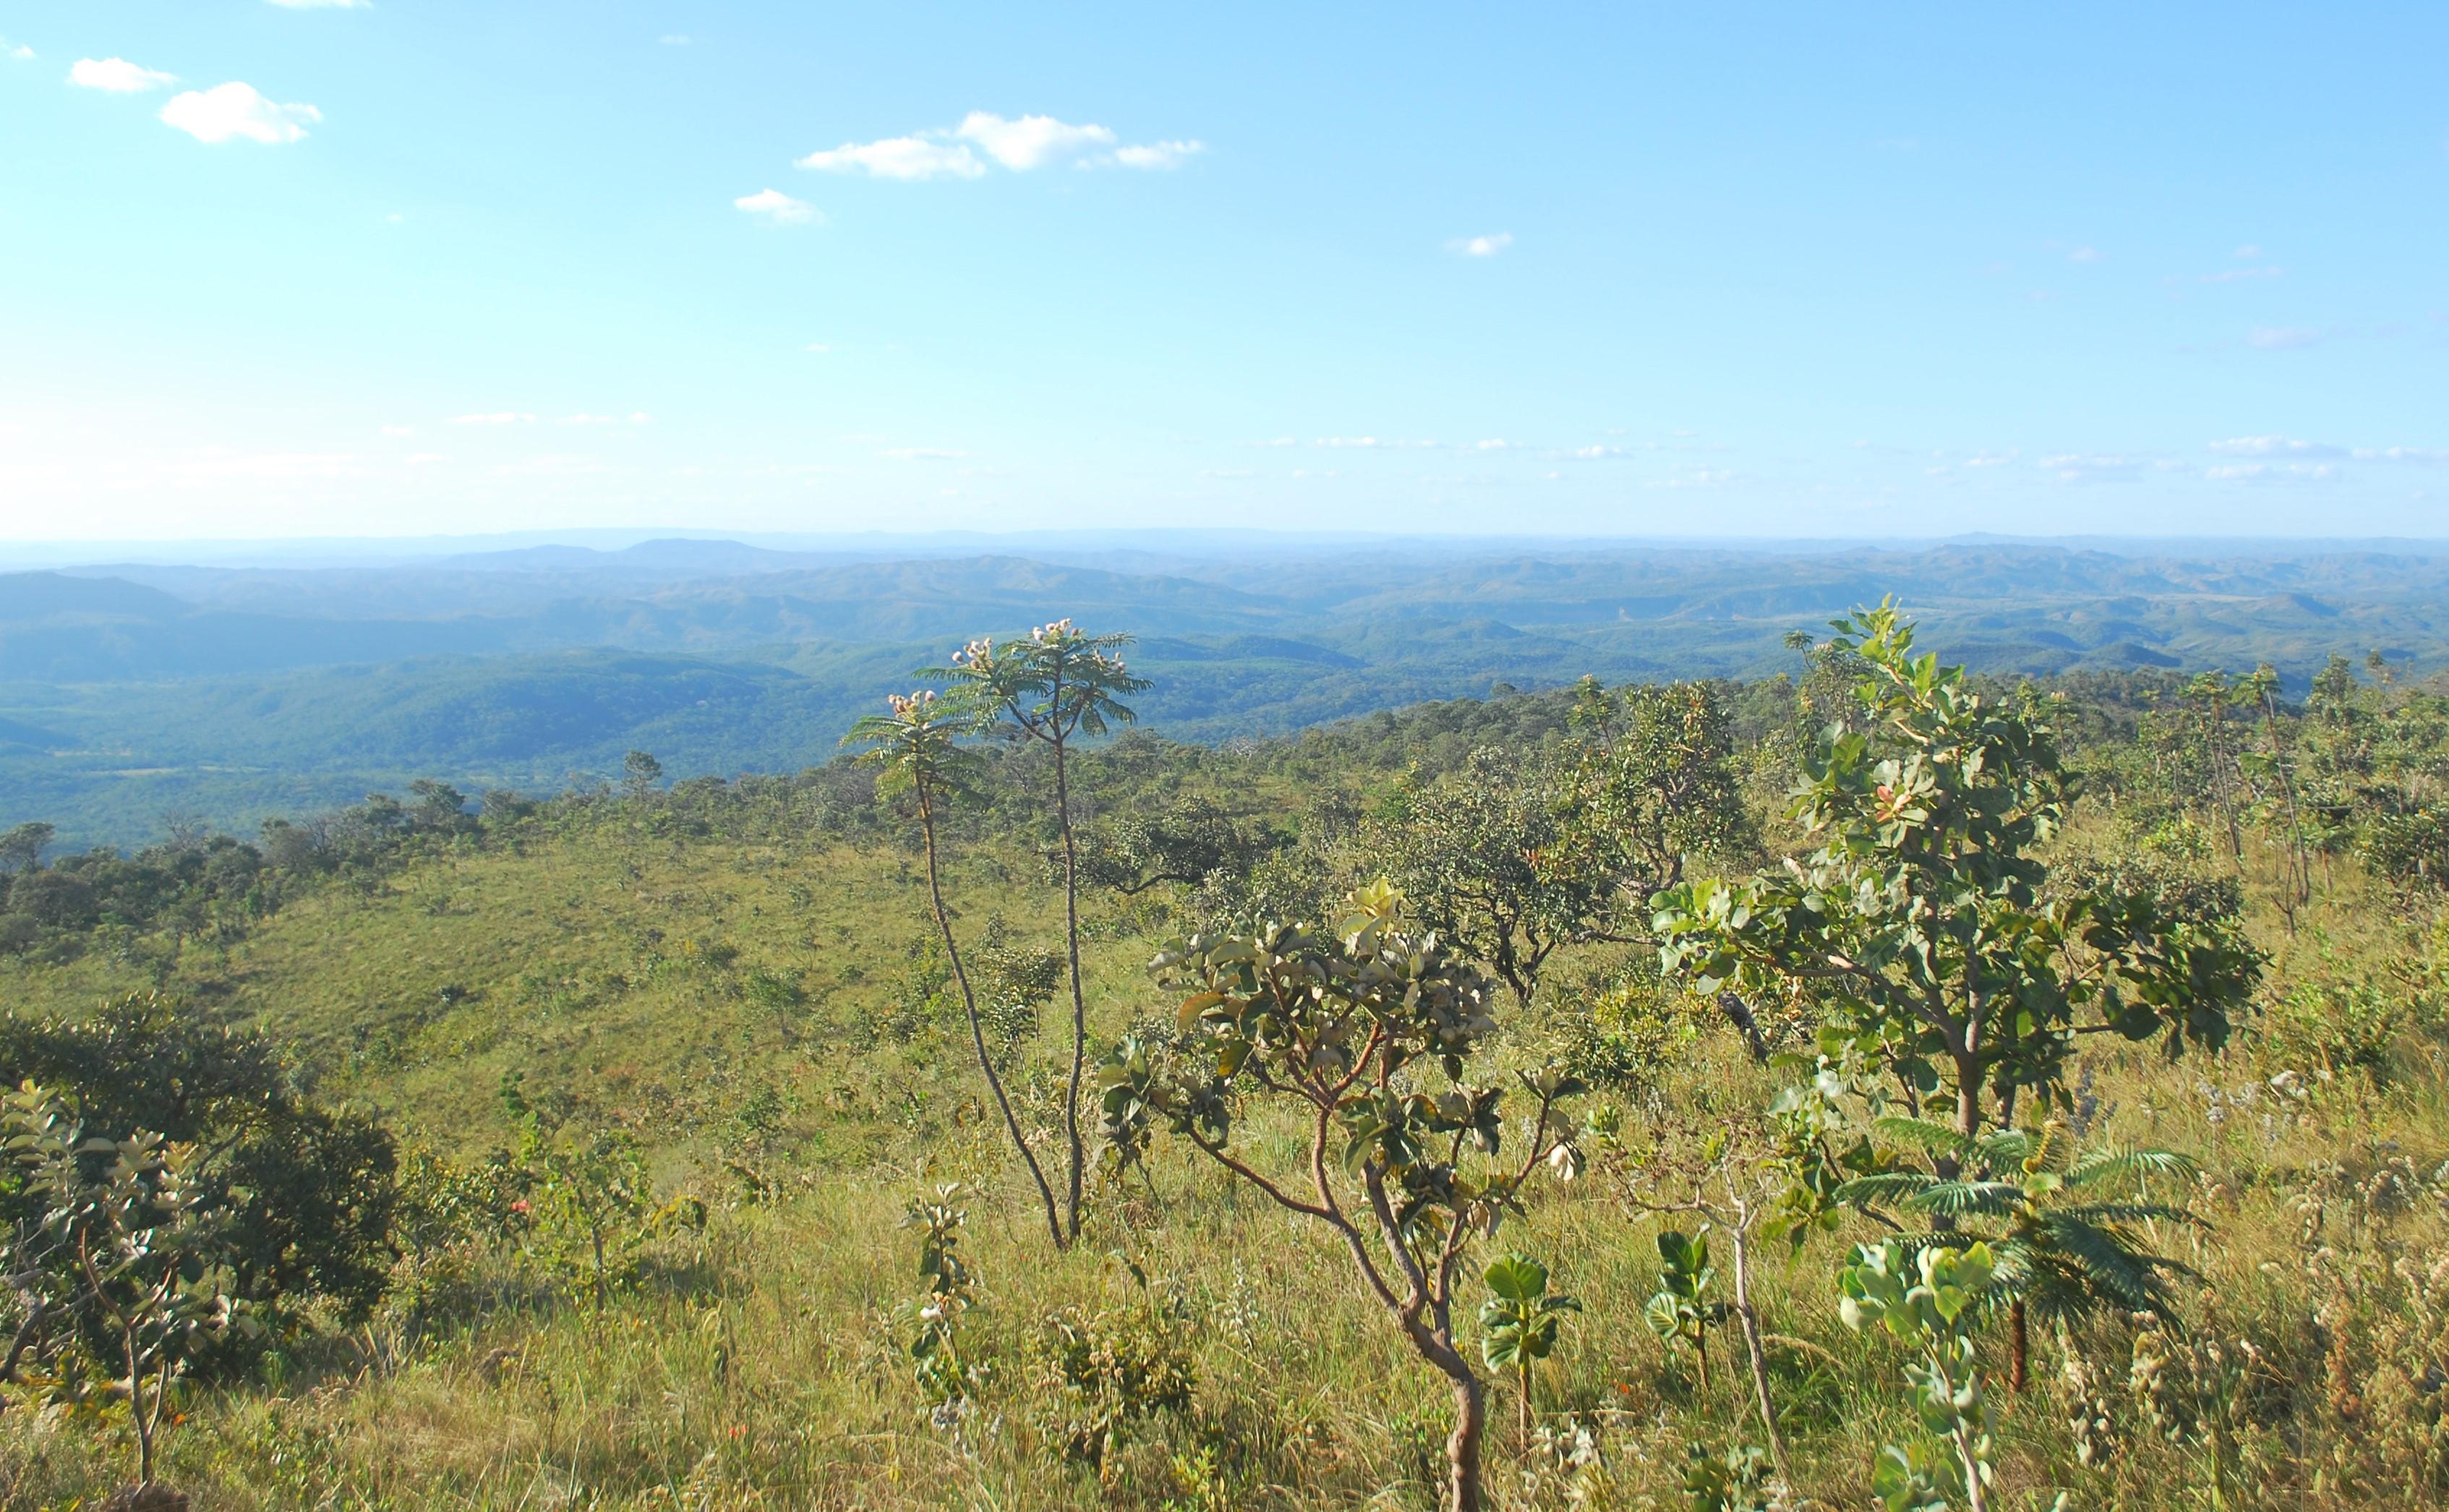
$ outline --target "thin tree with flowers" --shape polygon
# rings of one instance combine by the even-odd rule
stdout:
[[[955,653],[951,667],[928,673],[952,685],[952,697],[980,727],[997,727],[1011,740],[1038,742],[1051,749],[1055,781],[1054,811],[1061,841],[1069,979],[1072,1003],[1070,1060],[1065,1115],[1069,1164],[1064,1232],[1067,1242],[1078,1237],[1086,1161],[1081,1117],[1087,1038],[1077,893],[1078,855],[1071,812],[1068,759],[1074,739],[1106,735],[1114,726],[1135,723],[1136,714],[1119,699],[1151,686],[1129,672],[1121,652],[1134,638],[1123,632],[1090,636],[1065,618],[1032,630],[1027,638],[999,645],[991,638],[974,639]]]
[[[987,1046],[977,1005],[950,921],[941,885],[937,819],[955,803],[972,795],[979,757],[959,744],[959,737],[974,727],[974,717],[929,690],[888,696],[889,713],[862,717],[842,743],[867,746],[858,760],[878,769],[879,794],[906,798],[920,822],[932,911],[965,1009],[976,1057],[1012,1142],[1033,1180],[1054,1245],[1064,1249],[1070,1242],[1051,1189],[1018,1123],[1003,1081]]]

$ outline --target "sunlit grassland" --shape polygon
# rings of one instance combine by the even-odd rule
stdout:
[[[1101,1185],[1079,1249],[1051,1253],[984,1107],[955,1007],[912,1008],[927,919],[913,857],[890,848],[775,847],[596,834],[423,863],[368,894],[331,888],[292,904],[227,955],[191,946],[165,987],[281,1036],[333,1095],[374,1102],[409,1136],[465,1157],[511,1137],[498,1090],[508,1073],[634,1131],[656,1151],[659,1180],[714,1205],[706,1231],[662,1241],[641,1283],[597,1311],[550,1291],[508,1253],[412,1257],[399,1297],[369,1327],[276,1360],[259,1384],[194,1393],[164,1474],[208,1507],[1430,1507],[1447,1395],[1361,1296],[1331,1239],[1170,1153],[1147,1174]],[[2033,1391],[2002,1404],[2002,1504],[2150,1507],[2420,1505],[2392,1476],[2439,1432],[2418,1365],[2449,1347],[2449,1238],[2439,1168],[2449,1152],[2449,1073],[2437,1014],[2395,1036],[2383,1066],[2312,1071],[2252,1031],[2221,1057],[2169,1065],[2150,1047],[2087,1047],[2090,1137],[2187,1150],[2204,1162],[2199,1231],[2165,1226],[2152,1237],[2197,1270],[2190,1370],[2236,1368],[2244,1394],[2303,1400],[2250,1425],[2221,1474],[2198,1444],[2131,1433],[2101,1468],[2078,1465],[2056,1348],[2041,1342]],[[1491,1247],[1538,1253],[1586,1306],[1536,1386],[1543,1422],[1598,1424],[1606,1468],[1566,1467],[1494,1414],[1490,1489],[1508,1507],[1610,1506],[1678,1505],[1687,1445],[1758,1442],[1729,1335],[1707,1389],[1639,1321],[1657,1272],[1644,1156],[1687,1156],[1708,1129],[1755,1117],[1786,1075],[1756,1066],[1708,1019],[1649,1085],[1614,1092],[1623,1132],[1581,1183],[1545,1183]],[[1910,1436],[1891,1349],[1838,1324],[1827,1277],[1843,1240],[1820,1239],[1797,1261],[1764,1252],[1756,1284],[1800,1490],[1830,1505],[1861,1505],[1872,1446]],[[1068,1401],[1044,1347],[1048,1319],[1073,1306],[1118,1320],[1161,1313],[1196,1367],[1195,1407],[1150,1419],[1099,1469],[1063,1452]],[[915,1282],[904,1204],[950,1180],[969,1185],[980,1406],[956,1427],[932,1425],[906,1359]],[[2270,1001],[2303,984],[2416,966],[2441,948],[2431,923],[2343,865],[2292,939],[2263,903],[2251,925],[2275,962]],[[119,1480],[106,1440],[12,1412],[0,1426],[0,1502],[55,1507]],[[1150,918],[1100,902],[1090,918],[1090,1018],[1100,1036],[1168,1008],[1141,970],[1157,939]],[[1028,856],[970,854],[948,879],[966,939],[999,913],[1021,939],[1055,944],[1059,905]],[[0,990],[20,1012],[70,1012],[154,979],[100,950],[64,967],[0,967]],[[719,1162],[743,1100],[768,1087],[785,1111],[765,1162],[781,1194],[752,1203]],[[1040,1149],[1054,1149],[1060,1036],[1053,1008],[1015,1078]],[[1515,1021],[1497,1058],[1530,1066],[1553,1050],[1544,1012]],[[2095,1384],[2126,1403],[2141,1389],[2123,1376]]]

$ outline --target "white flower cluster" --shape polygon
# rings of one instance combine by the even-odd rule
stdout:
[[[930,712],[937,696],[933,689],[923,689],[907,695],[897,694],[888,695],[888,706],[896,717],[905,719],[923,717]]]

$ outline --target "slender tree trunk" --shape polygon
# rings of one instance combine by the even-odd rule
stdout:
[[[932,806],[923,794],[919,804],[932,907],[955,979],[961,994],[979,1066],[1002,1115],[1008,1133],[1037,1188],[1053,1244],[1059,1250],[1067,1248],[1070,1242],[1058,1216],[1054,1196],[1017,1122],[1003,1083],[984,1041],[981,1021],[950,923],[940,886],[938,853]]]
[[[154,1449],[152,1425],[145,1411],[144,1395],[144,1371],[133,1328],[123,1327],[124,1354],[129,1370],[130,1416],[138,1440],[140,1462],[139,1483],[149,1485],[152,1482]]]
[[[1736,1225],[1726,1226],[1732,1248],[1735,1310],[1747,1353],[1755,1397],[1770,1456],[1780,1479],[1791,1486],[1792,1479],[1773,1406],[1766,1363],[1758,1314],[1749,1295],[1747,1231],[1751,1215],[1739,1202]]]
[[[1517,1374],[1519,1392],[1518,1412],[1521,1451],[1527,1455],[1531,1447],[1534,1423],[1534,1416],[1532,1399],[1532,1371],[1527,1364]]]
[[[1080,954],[1076,886],[1076,844],[1069,808],[1067,743],[1059,738],[1054,742],[1058,817],[1063,848],[1068,960],[1073,1010],[1070,1066],[1066,1113],[1069,1152],[1069,1185],[1066,1212],[1068,1238],[1076,1242],[1079,1231],[1085,1160],[1085,1145],[1080,1127],[1080,1107],[1085,1066],[1085,998]]]

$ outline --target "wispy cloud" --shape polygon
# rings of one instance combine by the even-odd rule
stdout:
[[[903,181],[916,181],[943,177],[978,178],[986,172],[985,166],[966,145],[942,143],[916,136],[903,136],[814,152],[795,161],[797,167]]]
[[[1172,140],[1142,145],[1123,144],[1113,129],[1093,123],[1074,124],[1043,114],[1006,118],[989,111],[970,111],[957,126],[818,151],[796,161],[802,168],[909,181],[941,178],[977,179],[987,172],[989,163],[1020,173],[1065,164],[1087,167],[1116,166],[1147,170],[1174,168],[1205,148],[1197,140]]]
[[[2449,466],[2449,448],[2393,446],[2384,448],[2358,448],[2352,454],[2355,459],[2431,466]]]
[[[2248,345],[2261,350],[2296,350],[2309,348],[2320,344],[2326,339],[2326,333],[2318,329],[2295,327],[2257,327],[2247,334],[2247,340]]]
[[[24,44],[12,43],[4,37],[0,37],[0,54],[14,60],[33,60],[36,56],[34,49]]]
[[[2208,450],[2220,455],[2247,456],[2339,457],[2347,455],[2343,448],[2277,436],[2256,436],[2231,438],[2209,443]]]
[[[1510,247],[1514,239],[1511,232],[1497,232],[1455,239],[1447,242],[1448,249],[1462,256],[1474,258],[1488,258],[1496,256]]]
[[[2075,248],[2069,252],[2067,261],[2077,263],[2096,263],[2104,261],[2104,254],[2089,244]]]
[[[496,475],[544,478],[597,475],[618,471],[615,467],[598,457],[567,454],[549,454],[533,456],[499,464],[492,470]]]
[[[691,39],[687,34],[671,33],[659,36],[657,40],[659,46],[675,47],[689,46]]]
[[[1484,452],[1500,451],[1514,449],[1515,444],[1504,438],[1490,438],[1476,441],[1474,445],[1474,450]]]
[[[1191,157],[1205,150],[1205,144],[1195,139],[1163,141],[1150,144],[1122,145],[1113,152],[1113,160],[1119,165],[1134,169],[1166,171],[1177,168]]]
[[[143,92],[175,83],[176,76],[167,72],[144,68],[123,58],[114,56],[106,59],[81,59],[71,66],[67,81],[77,87],[116,93]]]
[[[733,203],[738,209],[750,214],[762,216],[778,224],[805,224],[820,222],[822,216],[812,204],[768,187],[757,193],[736,198]]]
[[[173,97],[160,111],[160,120],[206,143],[217,144],[241,139],[270,145],[293,143],[306,137],[305,126],[321,123],[322,113],[311,105],[275,103],[242,82],[230,82],[201,91],[188,91]]]
[[[2207,470],[2204,476],[2214,481],[2247,483],[2283,484],[2334,481],[2343,475],[2339,468],[2329,463],[2287,462],[2257,462],[2217,465]]]
[[[2141,475],[2144,464],[2140,459],[2125,456],[2063,454],[2040,458],[2040,466],[2052,473],[2061,482],[2075,485],[2086,485],[2134,480]]]
[[[1723,486],[1734,480],[1739,475],[1731,471],[1721,469],[1702,469],[1691,473],[1679,475],[1661,479],[1650,479],[1642,486],[1651,489],[1668,489],[1672,490],[1711,488]]]

